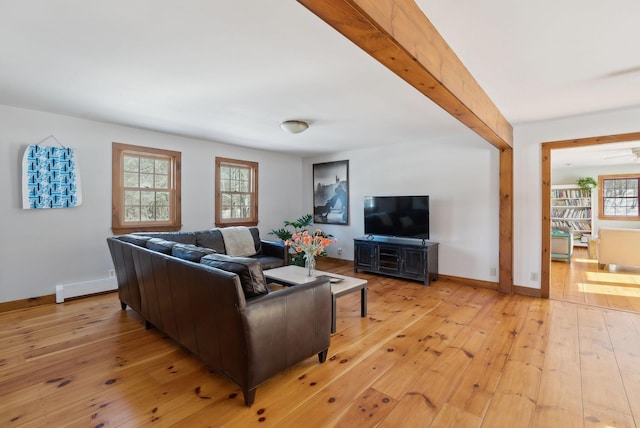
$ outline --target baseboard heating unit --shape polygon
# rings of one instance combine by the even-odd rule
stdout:
[[[56,285],[56,303],[62,303],[67,299],[94,294],[115,290],[118,288],[116,277],[107,278],[82,282]]]

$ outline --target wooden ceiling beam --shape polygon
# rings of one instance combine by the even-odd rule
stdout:
[[[513,142],[513,128],[508,122],[413,0],[297,0],[305,7],[445,110],[498,149],[511,149]]]

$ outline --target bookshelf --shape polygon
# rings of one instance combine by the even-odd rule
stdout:
[[[588,237],[590,237],[593,229],[593,194],[591,191],[582,189],[576,185],[551,185],[551,227],[569,227],[574,237],[574,246],[588,247]]]

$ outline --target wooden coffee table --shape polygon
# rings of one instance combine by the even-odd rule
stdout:
[[[265,276],[269,280],[287,286],[293,286],[316,280],[318,277],[325,276],[329,277],[331,283],[332,307],[332,322],[331,333],[336,333],[336,298],[361,290],[361,317],[366,317],[367,313],[367,281],[362,279],[316,270],[314,276],[310,277],[306,276],[306,269],[302,267],[290,265],[263,271]]]

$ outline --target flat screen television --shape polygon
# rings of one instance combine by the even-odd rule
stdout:
[[[421,196],[367,196],[364,200],[364,227],[366,235],[376,235],[424,239],[429,239],[429,195]]]

